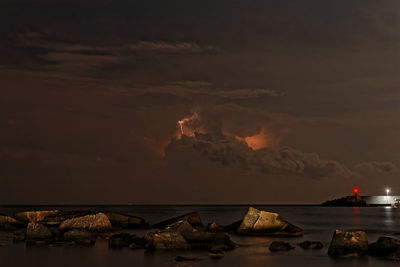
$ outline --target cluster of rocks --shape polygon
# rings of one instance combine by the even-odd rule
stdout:
[[[367,234],[363,231],[352,231],[336,230],[333,236],[328,252],[329,255],[337,257],[350,257],[368,255],[394,261],[400,261],[400,240],[390,237],[385,236],[381,237],[375,242],[371,244],[368,243]]]
[[[128,228],[142,228],[148,225],[144,220],[138,217],[112,212],[101,213],[103,212],[93,213],[90,211],[72,211],[48,210],[44,211],[32,211],[18,212],[12,216],[0,215],[0,230],[10,231],[14,231],[14,242],[25,241],[27,245],[74,245],[78,244],[83,245],[93,245],[98,237],[107,237],[111,231],[117,230],[121,227]]]
[[[157,223],[151,226],[143,219],[138,217],[114,212],[68,211],[55,210],[18,212],[12,216],[0,215],[0,230],[14,232],[14,242],[25,241],[27,245],[93,245],[99,237],[108,239],[109,247],[115,249],[125,248],[155,250],[178,249],[198,249],[208,251],[208,255],[213,258],[222,258],[226,252],[237,248],[238,244],[232,241],[229,234],[254,236],[289,237],[298,237],[303,235],[303,230],[281,218],[279,214],[260,210],[250,207],[243,219],[224,227],[214,222],[204,226],[198,212],[193,212]],[[328,255],[336,257],[345,257],[369,255],[390,260],[400,261],[400,240],[390,237],[380,237],[375,243],[369,244],[365,231],[352,231],[336,230],[334,234],[328,250]],[[270,252],[294,250],[292,244],[281,241],[274,241],[269,245]],[[296,244],[303,249],[323,249],[323,243],[316,241],[306,241]],[[138,229],[136,228],[151,229],[143,236],[121,232],[122,229]],[[178,256],[175,261],[190,261],[198,259],[188,257]]]

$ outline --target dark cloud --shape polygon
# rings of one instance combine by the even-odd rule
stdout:
[[[373,161],[375,162],[366,162],[360,163],[355,166],[355,169],[361,172],[366,174],[377,173],[388,173],[392,174],[396,173],[400,173],[400,169],[394,163],[390,162],[379,162]]]
[[[276,149],[272,148],[265,148],[257,150],[253,150],[245,143],[240,141],[233,137],[229,137],[222,134],[206,134],[196,133],[192,136],[182,135],[180,139],[174,138],[166,148],[166,160],[177,160],[182,162],[191,158],[190,154],[197,153],[207,158],[211,161],[220,163],[232,167],[242,169],[246,171],[263,173],[271,175],[293,175],[308,178],[320,179],[329,177],[342,178],[350,178],[353,174],[347,167],[337,161],[321,159],[317,153],[308,153],[288,147],[284,147]]]

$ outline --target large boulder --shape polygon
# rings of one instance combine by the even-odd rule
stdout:
[[[50,230],[50,229],[43,225],[38,223],[28,223],[26,231],[26,239],[29,240],[43,240],[48,239],[52,237],[52,233]]]
[[[399,261],[400,259],[400,240],[398,239],[393,238],[389,237],[381,237],[377,240],[378,241],[373,243],[369,246],[368,253],[373,256],[384,258],[390,260],[394,260]]]
[[[131,228],[131,229],[136,228],[142,228],[148,226],[148,223],[143,219],[139,217],[124,214],[110,211],[106,211],[108,212],[104,212],[109,219],[111,223],[114,227]]]
[[[246,235],[260,235],[283,236],[302,236],[304,231],[300,228],[289,223],[281,218],[279,214],[265,211],[261,211],[250,206],[249,209],[236,231],[237,234]]]
[[[103,213],[99,213],[92,215],[88,215],[81,217],[74,218],[63,221],[60,226],[60,230],[62,231],[66,231],[74,229],[78,229],[99,232],[103,232],[110,231],[112,230],[112,226],[110,221],[107,216]]]
[[[29,222],[37,223],[40,222],[44,221],[46,217],[51,216],[62,214],[62,211],[60,210],[46,210],[42,211],[29,211],[19,212],[14,214],[14,218],[20,221],[28,223]]]
[[[368,241],[366,233],[363,231],[351,231],[335,230],[331,243],[328,250],[328,254],[331,256],[344,257],[360,256],[366,254],[368,250]]]
[[[202,226],[202,223],[201,218],[198,212],[195,211],[190,213],[172,218],[155,224],[154,223],[153,228],[162,228],[179,221],[185,220],[193,226]]]

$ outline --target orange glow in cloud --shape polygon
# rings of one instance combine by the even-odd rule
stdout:
[[[181,138],[182,135],[193,136],[196,131],[198,132],[202,130],[197,127],[199,126],[193,125],[199,120],[199,116],[197,112],[194,112],[191,116],[183,118],[184,119],[178,120],[177,125],[179,129],[179,132],[174,135],[178,138]]]
[[[247,144],[247,146],[254,150],[258,150],[269,147],[274,144],[274,140],[272,136],[263,128],[261,132],[258,134],[252,136],[242,137],[236,136],[236,139]]]

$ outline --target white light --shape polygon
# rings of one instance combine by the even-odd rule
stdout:
[[[389,189],[386,189],[386,190],[387,195],[390,191]]]

